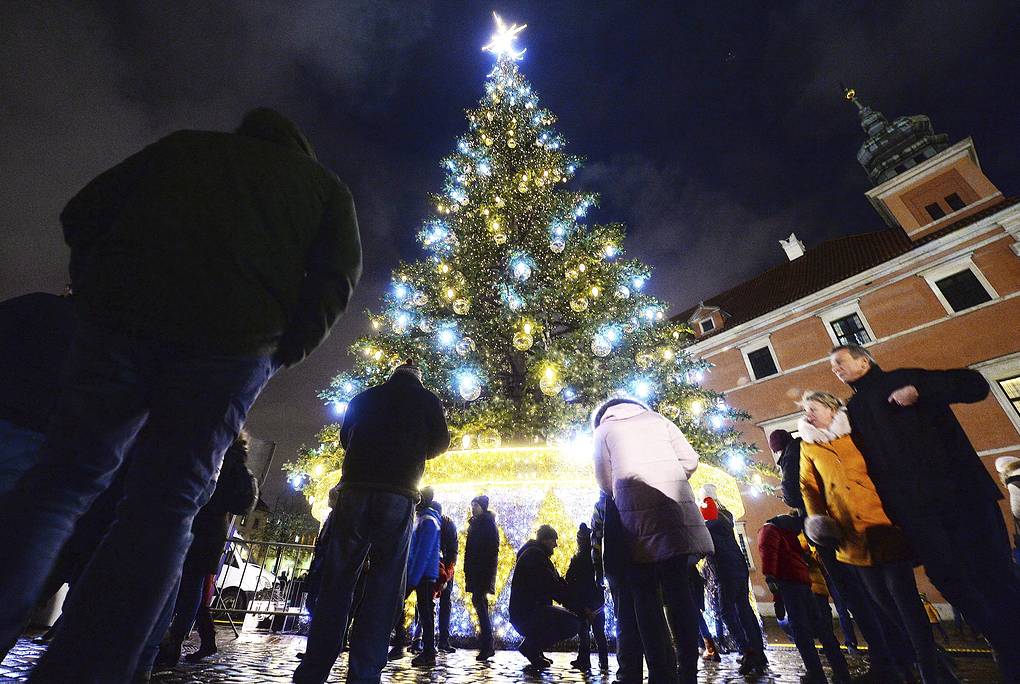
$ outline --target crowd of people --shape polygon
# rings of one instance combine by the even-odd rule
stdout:
[[[62,617],[29,681],[116,683],[147,680],[154,665],[175,665],[195,624],[203,640],[192,661],[217,652],[207,604],[230,516],[251,510],[258,486],[247,467],[242,425],[256,397],[276,371],[305,359],[344,311],[362,270],[354,203],[346,186],[316,161],[311,145],[294,124],[270,109],[250,112],[234,133],[175,132],[95,178],[69,203],[60,217],[70,252],[74,299],[32,295],[0,305],[5,381],[0,419],[0,547],[0,648],[5,654],[18,639],[35,604],[65,583],[72,585]],[[991,646],[1005,681],[1020,683],[1020,583],[998,501],[1002,496],[951,411],[951,403],[980,401],[989,393],[986,381],[974,371],[883,370],[863,347],[844,344],[830,353],[831,371],[853,391],[849,401],[819,390],[804,393],[797,437],[779,430],[768,437],[782,471],[782,495],[791,512],[771,518],[758,533],[758,552],[777,612],[803,657],[805,683],[827,681],[814,641],[819,639],[834,681],[907,682],[942,683],[956,680],[937,645],[915,581],[916,566]],[[589,523],[576,529],[578,550],[563,577],[552,562],[560,532],[544,523],[517,552],[509,591],[509,616],[529,671],[540,672],[552,663],[545,653],[561,642],[577,639],[576,669],[589,671],[593,638],[600,668],[609,669],[610,640],[616,643],[618,683],[694,683],[702,660],[718,660],[727,643],[739,651],[740,675],[766,675],[770,666],[761,623],[749,599],[749,565],[734,533],[734,517],[710,486],[696,495],[689,481],[700,459],[679,427],[638,400],[612,396],[592,412],[593,466],[600,494]],[[422,640],[411,665],[430,668],[450,643],[451,606],[459,553],[457,529],[429,488],[418,490],[427,461],[445,453],[451,438],[440,399],[423,385],[419,366],[409,358],[384,381],[351,399],[338,434],[346,454],[306,583],[311,621],[294,682],[323,683],[343,650],[348,650],[347,682],[379,682],[385,666]],[[487,662],[495,653],[490,600],[496,589],[500,534],[488,497],[480,493],[472,502],[463,561],[464,588],[478,619],[477,659]],[[856,648],[855,626],[868,644],[869,671],[853,677],[833,629],[828,597],[835,601],[848,647]],[[1017,458],[997,463],[1010,494],[1020,493]],[[617,623],[615,639],[606,639],[607,589]],[[410,628],[403,606],[413,593],[416,616]],[[708,603],[718,617],[713,635],[703,615]]]

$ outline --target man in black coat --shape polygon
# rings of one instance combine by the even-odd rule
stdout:
[[[350,401],[341,424],[340,440],[345,452],[337,502],[332,514],[331,531],[324,548],[321,587],[309,629],[306,653],[292,679],[302,684],[320,684],[326,680],[341,650],[356,587],[366,556],[372,567],[365,584],[365,594],[351,635],[348,668],[348,681],[378,681],[386,662],[394,613],[404,598],[412,520],[419,496],[417,486],[423,474],[426,461],[443,453],[449,447],[450,437],[440,399],[422,385],[420,371],[410,360],[395,369],[388,381],[361,392]]]
[[[479,622],[479,653],[476,660],[483,661],[489,659],[495,654],[488,600],[488,594],[495,594],[495,582],[497,570],[500,540],[493,513],[488,510],[489,498],[485,495],[480,495],[471,500],[472,516],[469,520],[465,548],[464,561],[465,591],[469,594]]]
[[[177,579],[188,544],[191,521],[211,493],[209,485],[259,393],[280,366],[296,364],[321,342],[344,310],[361,273],[361,249],[351,193],[339,179],[316,161],[310,145],[294,124],[274,111],[262,109],[249,113],[235,132],[175,131],[93,179],[67,205],[61,214],[79,323],[70,352],[61,395],[38,463],[0,503],[0,547],[6,550],[0,574],[0,644],[7,642],[30,610],[62,544],[71,535],[75,522],[109,484],[131,449],[135,454],[113,525],[65,605],[63,624],[33,673],[41,681],[126,681],[133,673],[140,651]]]
[[[949,406],[954,403],[973,403],[983,400],[990,392],[986,381],[979,373],[965,369],[939,371],[900,369],[887,372],[880,368],[867,350],[854,344],[834,348],[829,358],[833,373],[855,391],[847,405],[854,441],[864,455],[870,473],[890,519],[903,529],[932,582],[992,644],[1007,682],[1020,682],[1020,584],[1011,570],[1009,539],[997,501],[1003,497]]]
[[[577,604],[565,580],[560,576],[551,560],[554,549],[558,546],[558,534],[550,525],[543,525],[537,531],[536,538],[525,543],[518,552],[511,586],[509,613],[511,624],[525,638],[518,649],[528,660],[532,668],[544,670],[548,665],[542,652],[556,643],[580,634],[582,649],[589,649],[587,619],[592,617],[591,611]],[[553,606],[554,601],[565,607]]]

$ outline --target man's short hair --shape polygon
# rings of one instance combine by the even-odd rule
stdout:
[[[551,525],[545,524],[538,528],[536,535],[536,539],[539,541],[543,541],[549,539],[558,539],[558,534],[554,528]]]
[[[877,365],[877,362],[869,350],[860,345],[854,344],[845,344],[843,345],[837,345],[830,350],[830,355],[842,351],[846,351],[852,358],[857,359],[866,358],[871,365]]]

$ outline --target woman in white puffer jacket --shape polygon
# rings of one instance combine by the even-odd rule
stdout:
[[[611,498],[620,516],[628,562],[620,583],[618,624],[625,633],[619,637],[625,642],[628,636],[641,639],[651,681],[671,681],[679,659],[680,682],[696,682],[699,643],[698,616],[687,581],[688,566],[715,549],[688,480],[698,465],[698,456],[677,425],[633,399],[615,398],[604,403],[593,413],[595,475],[600,488]],[[664,597],[671,610],[678,644],[676,654],[672,650],[660,596]],[[605,554],[614,553],[607,534]]]

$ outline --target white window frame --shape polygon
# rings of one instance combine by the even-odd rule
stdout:
[[[740,346],[740,350],[751,382],[763,381],[783,374],[783,369],[779,363],[778,358],[770,340],[770,336],[766,336]],[[764,347],[768,348],[777,371],[775,374],[770,375],[760,378],[756,377],[748,355],[751,352],[756,351]]]
[[[1020,435],[1020,416],[1005,393],[999,385],[998,381],[1004,379],[1020,375],[1020,352],[975,364],[971,368],[981,373],[989,383],[991,393],[996,399],[1016,430]]]
[[[757,424],[762,431],[764,436],[765,442],[768,443],[768,437],[775,430],[782,429],[794,434],[797,432],[799,419],[803,414],[798,410],[796,412],[761,422]],[[778,458],[773,454],[774,461],[778,464]]]
[[[970,308],[958,312],[954,310],[937,285],[937,281],[961,272],[965,270],[970,270],[985,290],[992,300],[998,299],[999,296],[978,267],[974,264],[972,254],[968,254],[962,257],[921,272],[918,275],[924,278],[933,292],[944,308],[948,315],[961,314],[967,312]]]
[[[698,321],[698,324],[702,335],[712,332],[718,329],[719,326],[717,326],[713,317],[709,316]],[[708,330],[705,329],[704,324],[705,321],[710,321],[712,324],[712,328]]]
[[[834,346],[843,344],[838,338],[832,324],[835,321],[856,314],[859,318],[870,339],[870,341],[863,346],[871,345],[878,339],[861,309],[859,304],[859,300],[852,301],[824,311],[818,314]]]

